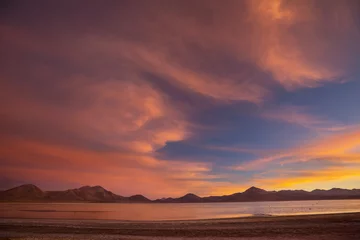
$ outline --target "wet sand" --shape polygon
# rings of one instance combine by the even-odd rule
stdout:
[[[360,239],[360,212],[358,213],[331,214],[300,216],[266,217],[252,217],[225,219],[215,219],[190,221],[167,221],[145,222],[121,221],[79,220],[57,220],[35,219],[1,219],[0,226],[0,239],[23,239],[30,240],[40,239],[44,240],[57,239],[106,239],[104,240],[141,239],[145,240],[152,239],[166,240],[189,239],[199,239],[206,240],[213,239],[217,240],[224,239],[279,240],[298,240],[302,239],[307,240],[353,240]]]

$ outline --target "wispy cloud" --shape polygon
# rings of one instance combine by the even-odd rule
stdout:
[[[316,3],[311,1],[306,3],[297,1],[289,2],[281,0],[268,1],[264,0],[259,1],[250,1],[251,17],[256,19],[256,36],[261,40],[259,53],[262,55],[257,60],[262,67],[272,73],[277,81],[283,85],[288,89],[292,89],[300,87],[312,87],[317,86],[324,82],[333,81],[341,81],[344,76],[347,76],[349,67],[353,66],[348,61],[352,59],[351,48],[344,47],[351,36],[358,39],[360,33],[356,25],[356,20],[354,20],[354,10],[350,1],[345,1],[338,5],[333,2],[328,2],[326,14],[318,7]],[[337,53],[341,53],[340,58],[335,57]],[[333,38],[339,36],[337,40]],[[355,51],[360,51],[357,47]]]
[[[243,164],[233,166],[232,168],[236,170],[249,171],[247,170],[263,169],[267,168],[268,164],[272,163],[281,164],[287,164],[297,162],[306,162],[317,159],[321,159],[324,161],[349,162],[360,163],[360,154],[351,152],[351,150],[360,145],[360,130],[358,128],[354,130],[337,133],[324,137],[310,141],[307,143],[299,144],[293,148],[276,152],[272,151],[268,154],[264,154],[264,156]]]
[[[281,106],[273,109],[266,110],[260,115],[266,119],[298,125],[307,128],[319,131],[341,131],[353,128],[357,125],[347,125],[335,122],[327,119],[323,117],[321,117],[308,113],[308,109],[305,107],[290,105],[285,106]]]

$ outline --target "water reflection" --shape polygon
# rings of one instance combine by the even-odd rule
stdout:
[[[197,219],[237,217],[246,216],[289,215],[352,212],[356,212],[360,211],[360,200],[325,200],[321,201],[302,201],[280,202],[214,203],[180,204],[126,204],[104,203],[1,203],[1,218],[45,218],[68,219],[93,219],[116,220],[174,220]]]

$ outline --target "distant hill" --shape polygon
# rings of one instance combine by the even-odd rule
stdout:
[[[193,203],[200,202],[204,202],[203,198],[200,197],[194,194],[190,193],[187,194],[181,197],[177,198],[168,198],[158,199],[153,202],[155,202],[162,203],[160,202],[173,203],[187,203],[191,202]]]
[[[139,195],[134,195],[127,198],[129,202],[144,203],[151,202],[151,200],[147,198],[142,195],[141,195],[137,194]]]
[[[217,196],[201,197],[194,194],[190,193],[178,198],[163,198],[152,201],[144,196],[139,194],[128,197],[115,194],[107,190],[100,186],[84,186],[79,188],[62,191],[43,191],[35,185],[30,184],[26,184],[0,192],[0,201],[7,201],[32,202],[109,202],[132,203],[183,203],[228,202],[242,202],[265,201],[282,201],[305,200],[357,199],[360,199],[360,189],[347,189],[333,188],[329,190],[321,190],[317,189],[309,192],[302,190],[292,190],[268,191],[256,187],[252,187],[243,192],[236,193],[229,195]]]

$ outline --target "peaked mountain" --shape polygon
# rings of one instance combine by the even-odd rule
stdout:
[[[266,191],[262,189],[254,187],[252,187],[241,193],[236,193],[228,196],[224,196],[224,200],[227,201],[233,202],[244,201],[258,201],[271,200],[269,197],[269,192]]]
[[[186,201],[201,202],[202,200],[202,198],[194,194],[190,193],[189,193],[185,195],[184,196],[179,198],[180,202],[188,202]]]
[[[45,195],[45,194],[41,189],[34,185],[30,184],[26,184],[13,188],[9,189],[0,193],[0,199],[3,201],[34,201],[42,199]]]
[[[253,186],[251,187],[244,192],[243,193],[243,194],[254,195],[259,194],[263,194],[267,193],[267,191]]]
[[[115,194],[105,189],[100,186],[84,186],[77,189],[71,189],[64,191],[50,191],[46,192],[46,194],[45,199],[57,201],[77,201],[100,202],[108,202],[125,201],[126,198]]]
[[[191,202],[194,203],[198,202],[202,202],[204,201],[203,198],[200,197],[194,194],[190,193],[187,194],[181,197],[177,198],[164,198],[155,200],[156,202],[173,203],[187,203]]]
[[[130,202],[139,203],[146,203],[151,202],[151,200],[147,198],[142,195],[136,194],[138,195],[135,195],[128,197],[128,201]]]

